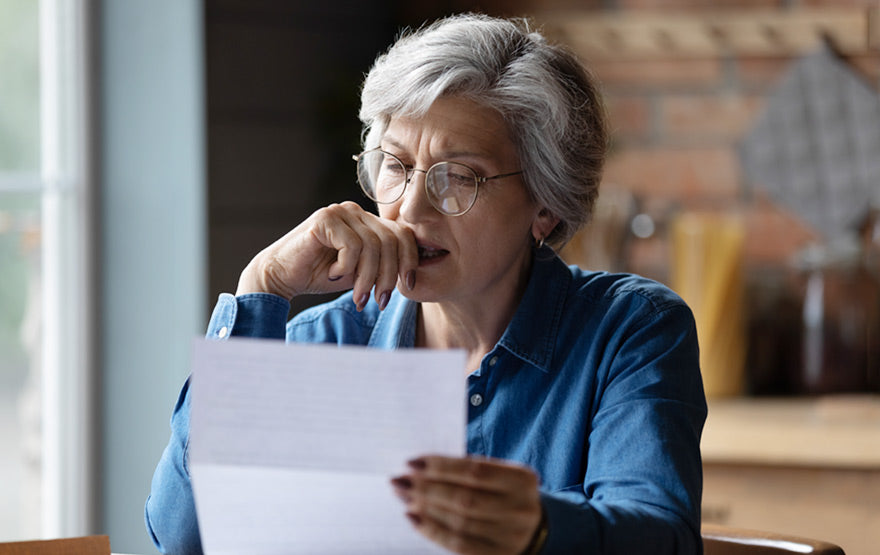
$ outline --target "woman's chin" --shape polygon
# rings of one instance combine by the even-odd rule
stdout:
[[[406,298],[411,301],[423,303],[438,302],[449,299],[450,295],[450,289],[448,280],[437,279],[437,276],[432,276],[431,272],[417,271],[415,286],[411,289],[407,288],[406,285],[399,281],[397,285],[398,291]]]
[[[411,301],[420,303],[435,302],[441,298],[436,294],[425,287],[421,287],[417,284],[413,290],[410,290],[405,287],[398,287],[399,292],[406,298]]]

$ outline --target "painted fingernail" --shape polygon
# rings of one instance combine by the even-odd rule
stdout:
[[[383,311],[386,307],[390,299],[391,291],[384,291],[380,296],[378,301],[379,309]]]
[[[418,515],[414,513],[410,512],[406,512],[406,516],[414,526],[420,526],[422,522],[422,518]]]
[[[416,282],[416,274],[415,270],[410,270],[406,275],[406,285],[409,290],[413,290],[415,286]]]
[[[369,300],[369,293],[363,293],[358,299],[356,303],[357,310],[360,311],[365,307]]]
[[[340,275],[338,276],[329,276],[328,279],[329,281],[334,282],[339,280],[344,276]]]
[[[408,490],[412,488],[413,484],[411,480],[407,477],[396,477],[391,480],[392,485],[397,488],[404,490]]]
[[[403,502],[407,505],[411,504],[413,501],[413,497],[409,494],[407,490],[395,489],[394,492],[397,497]]]
[[[408,466],[416,470],[424,470],[427,466],[427,462],[421,458],[416,458],[418,459],[413,459],[407,462]]]

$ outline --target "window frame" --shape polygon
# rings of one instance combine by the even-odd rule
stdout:
[[[41,158],[40,166],[42,255],[42,374],[41,378],[42,436],[41,533],[43,537],[62,537],[92,533],[96,523],[96,428],[99,396],[95,352],[95,275],[94,182],[92,105],[93,79],[93,52],[90,40],[94,10],[93,0],[39,0]]]

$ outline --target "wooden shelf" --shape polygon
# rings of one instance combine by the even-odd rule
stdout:
[[[842,54],[855,54],[876,51],[880,46],[880,10],[876,7],[835,7],[829,8],[775,10],[713,10],[681,12],[653,11],[615,13],[581,10],[562,10],[535,13],[535,19],[542,24],[548,34],[566,43],[588,59],[639,59],[665,57],[714,57],[726,55],[753,56],[795,56],[816,48],[821,41],[827,40]]]
[[[746,398],[726,400],[710,400],[708,417],[704,431],[701,445],[704,463],[773,465],[880,470],[880,395],[812,397],[811,398]]]

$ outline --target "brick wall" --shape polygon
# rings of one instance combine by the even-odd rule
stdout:
[[[652,212],[661,233],[668,218],[681,210],[734,210],[744,219],[747,229],[746,266],[754,274],[783,265],[794,252],[817,239],[814,233],[793,214],[769,200],[760,188],[746,182],[735,149],[765,106],[767,97],[796,56],[758,56],[676,57],[672,52],[669,57],[658,57],[647,60],[584,60],[601,81],[614,132],[612,149],[602,186],[606,189],[621,188],[636,195],[640,207]],[[707,2],[690,0],[622,0],[600,3],[606,7],[593,13],[607,12],[609,5],[614,13],[623,14],[660,8],[677,10],[683,14],[711,9],[762,9],[795,10],[801,7],[879,6],[876,1],[782,1],[762,0]],[[654,251],[668,246],[658,237],[631,248],[626,267],[664,280],[668,276],[663,254]],[[876,89],[880,83],[880,52],[876,51],[845,57],[849,65]],[[583,5],[569,0],[542,0],[523,8],[540,18],[542,14]],[[579,254],[569,250],[569,256],[576,260]]]
[[[790,55],[695,57],[678,57],[672,53],[668,56],[648,59],[583,59],[601,81],[614,132],[612,149],[602,189],[621,189],[635,194],[640,208],[651,211],[661,233],[668,217],[683,209],[735,210],[747,225],[746,256],[747,270],[758,272],[783,265],[791,254],[817,238],[795,215],[770,201],[761,191],[745,181],[735,148],[764,106],[769,93],[795,57]],[[876,0],[489,0],[470,2],[464,0],[444,6],[450,11],[475,10],[505,16],[526,15],[540,22],[557,13],[625,14],[644,13],[676,13],[684,15],[722,10],[728,13],[747,13],[755,10],[789,12],[804,8],[880,7]],[[631,246],[625,267],[666,280],[665,254],[656,251],[667,247],[660,236]],[[850,66],[875,88],[880,88],[880,50],[846,57]],[[590,263],[573,248],[565,253],[575,262]]]

